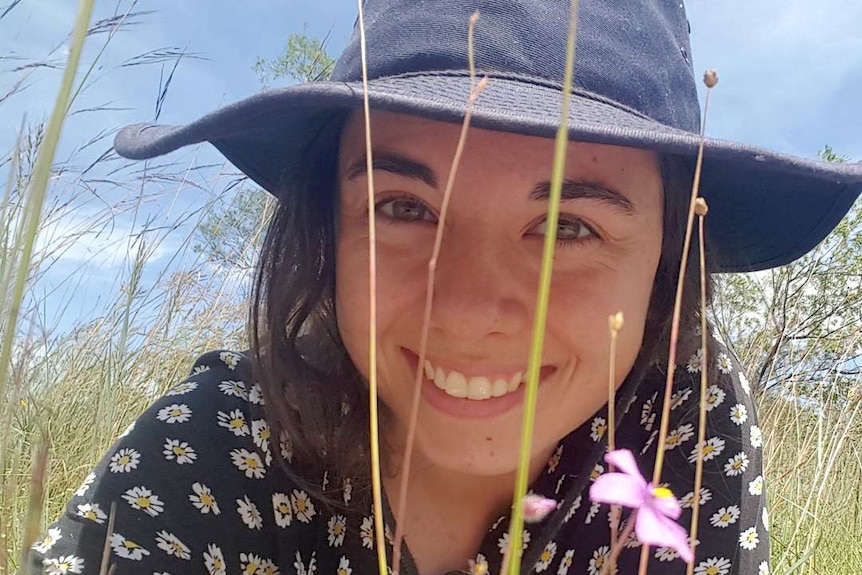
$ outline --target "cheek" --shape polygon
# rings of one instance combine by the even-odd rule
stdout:
[[[378,242],[376,283],[377,327],[378,343],[381,348],[391,342],[395,345],[415,345],[420,332],[427,278],[427,266],[429,257],[415,247],[404,248]],[[337,243],[336,286],[336,310],[340,335],[351,357],[362,373],[367,375],[370,307],[369,298],[369,259],[367,234],[343,234]]]
[[[361,241],[341,235],[337,243],[336,258],[336,275],[335,298],[337,323],[340,336],[353,362],[362,374],[367,376],[368,370],[369,306],[368,257],[367,240]]]
[[[554,281],[549,313],[549,327],[559,339],[566,352],[575,357],[581,369],[596,375],[607,368],[610,339],[608,316],[621,311],[624,317],[624,327],[619,333],[617,343],[617,377],[620,381],[631,367],[641,347],[652,288],[660,249],[650,247],[638,251],[637,257],[628,258],[613,267],[596,267],[559,275]]]

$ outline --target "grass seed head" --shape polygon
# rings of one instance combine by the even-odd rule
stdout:
[[[713,88],[718,82],[718,76],[717,71],[713,69],[708,69],[704,74],[703,78],[705,85],[709,88]]]

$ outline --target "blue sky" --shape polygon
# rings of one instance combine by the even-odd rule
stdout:
[[[721,81],[712,99],[708,134],[755,144],[811,158],[825,143],[856,160],[862,160],[862,113],[859,109],[862,91],[862,2],[855,0],[689,0],[687,7],[691,26],[695,69],[717,68]],[[331,53],[340,53],[354,23],[356,7],[352,0],[245,0],[241,2],[215,2],[211,0],[149,0],[134,9],[156,11],[112,40],[74,110],[106,105],[119,110],[74,114],[68,120],[57,159],[74,156],[76,164],[85,165],[107,148],[107,141],[80,150],[98,131],[152,119],[160,70],[158,66],[121,68],[121,63],[145,51],[166,47],[183,47],[205,59],[185,59],[178,68],[160,119],[164,123],[183,123],[224,104],[255,93],[260,88],[252,67],[257,56],[278,56],[289,33],[303,31],[321,37],[329,33]],[[119,239],[138,228],[146,218],[175,217],[184,210],[193,210],[207,201],[207,190],[165,186],[136,212],[123,213],[104,227],[104,232],[77,238],[45,277],[44,293],[74,272],[86,272],[56,293],[56,314],[64,306],[81,310],[116,287],[128,245]],[[22,0],[0,23],[0,99],[25,72],[14,72],[20,58],[64,62],[64,39],[71,27],[77,3],[72,0]],[[57,70],[39,69],[27,75],[28,88],[0,105],[0,157],[11,149],[24,114],[31,123],[48,115],[61,74]],[[54,198],[76,197],[81,209],[57,223],[51,232],[59,236],[76,226],[86,226],[99,204],[61,177],[54,183]],[[187,229],[165,234],[150,259],[172,265],[171,255],[189,242]],[[130,0],[96,0],[96,20],[129,9]],[[203,147],[178,154],[171,159],[218,162],[218,155]],[[105,202],[128,201],[135,188],[101,190]],[[93,59],[107,37],[91,37],[84,55],[85,65]],[[0,14],[9,1],[0,0]]]

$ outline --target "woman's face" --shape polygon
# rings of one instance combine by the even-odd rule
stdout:
[[[437,268],[421,395],[415,452],[425,463],[460,472],[494,475],[515,471],[523,410],[524,385],[538,289],[554,142],[548,139],[471,129],[453,186]],[[622,310],[626,321],[618,340],[614,380],[619,385],[633,365],[641,345],[651,290],[660,255],[663,206],[662,180],[655,153],[623,147],[569,143],[538,395],[533,444],[536,458],[546,458],[559,440],[583,423],[607,401],[609,350],[608,316]],[[436,228],[460,126],[391,113],[375,112],[372,121],[377,247],[377,341],[379,395],[393,415],[392,426],[382,431],[391,445],[402,445],[408,423],[420,345],[428,275]],[[369,372],[369,242],[363,117],[354,113],[343,131],[339,163],[340,202],[336,268],[336,298],[339,330],[351,359],[367,379]]]

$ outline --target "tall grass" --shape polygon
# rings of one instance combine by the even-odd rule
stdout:
[[[11,337],[6,385],[0,390],[0,575],[17,570],[28,518],[32,518],[32,476],[41,464],[40,445],[49,445],[46,473],[37,477],[44,494],[38,505],[40,529],[61,513],[66,500],[117,435],[165,389],[185,377],[195,357],[209,348],[244,348],[246,307],[234,277],[215,271],[204,256],[189,249],[208,208],[175,213],[169,221],[152,219],[142,206],[160,194],[169,199],[193,179],[214,203],[235,192],[236,177],[228,173],[212,179],[197,167],[162,164],[148,171],[130,168],[106,152],[93,165],[74,156],[52,168],[53,187],[35,227],[44,241],[34,241],[17,326],[5,306],[0,333]],[[859,574],[862,566],[862,424],[862,395],[837,396],[825,381],[817,410],[770,394],[757,397],[765,439],[764,459],[770,502],[773,573]],[[47,313],[46,301],[59,295],[41,292],[43,274],[84,236],[104,234],[106,229],[131,219],[137,223],[121,242],[126,252],[114,293],[98,304],[88,318],[58,332],[51,329],[60,319]],[[24,126],[18,145],[0,163],[9,172],[0,209],[0,286],[12,286],[21,274],[13,264],[24,250],[24,235],[17,233],[32,205],[36,151],[44,149],[46,129],[39,123]],[[153,253],[177,235],[183,238],[182,248],[170,258],[154,261]],[[85,215],[87,224],[57,234],[55,223]],[[120,176],[95,182],[86,178],[95,165]],[[70,272],[65,284],[79,286],[90,267]],[[93,140],[99,142],[113,127],[101,131],[94,121]],[[93,212],[93,197],[113,197]],[[846,342],[848,356],[859,344],[855,340]],[[31,90],[13,78],[15,90]],[[158,86],[161,101],[167,87]]]

